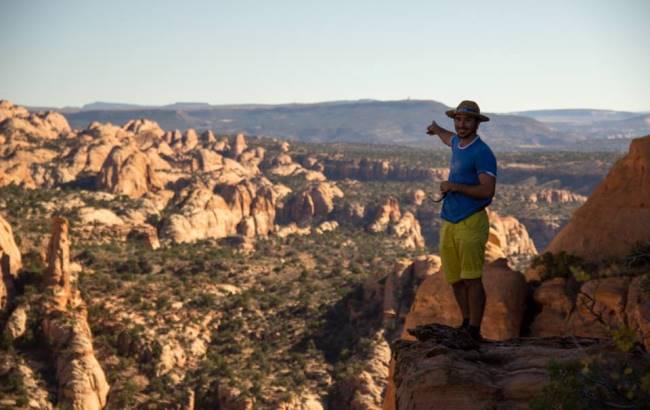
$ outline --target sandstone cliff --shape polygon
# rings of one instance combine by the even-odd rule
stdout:
[[[604,258],[626,256],[637,242],[650,242],[650,136],[632,140],[628,154],[616,163],[605,178],[585,203],[574,214],[571,220],[550,243],[547,250],[553,253],[563,251],[596,261]]]

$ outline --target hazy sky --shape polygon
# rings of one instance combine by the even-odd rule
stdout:
[[[278,103],[370,98],[384,100],[407,99],[433,99],[451,106],[466,98],[476,99],[485,111],[496,112],[544,108],[599,108],[640,111],[650,111],[650,0],[434,1],[281,1],[72,1],[0,0],[0,97],[22,104],[48,106],[79,105],[97,100],[146,104],[164,104],[179,101],[219,103]]]

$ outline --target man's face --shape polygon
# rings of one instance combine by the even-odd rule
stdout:
[[[464,114],[457,114],[454,118],[454,124],[457,135],[461,138],[465,138],[475,135],[478,128],[479,122],[475,117]]]

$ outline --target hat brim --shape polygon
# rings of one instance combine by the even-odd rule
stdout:
[[[479,114],[468,112],[462,112],[461,114],[467,115],[476,118],[481,122],[487,122],[491,120],[488,117],[481,114]],[[451,118],[454,118],[457,113],[455,109],[450,110],[446,111],[446,115]]]

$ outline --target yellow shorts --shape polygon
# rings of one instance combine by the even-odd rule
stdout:
[[[462,279],[472,279],[481,278],[483,269],[485,249],[489,232],[489,223],[486,210],[482,209],[456,224],[444,220],[440,232],[440,254],[442,261],[442,265],[446,280],[450,285]]]

